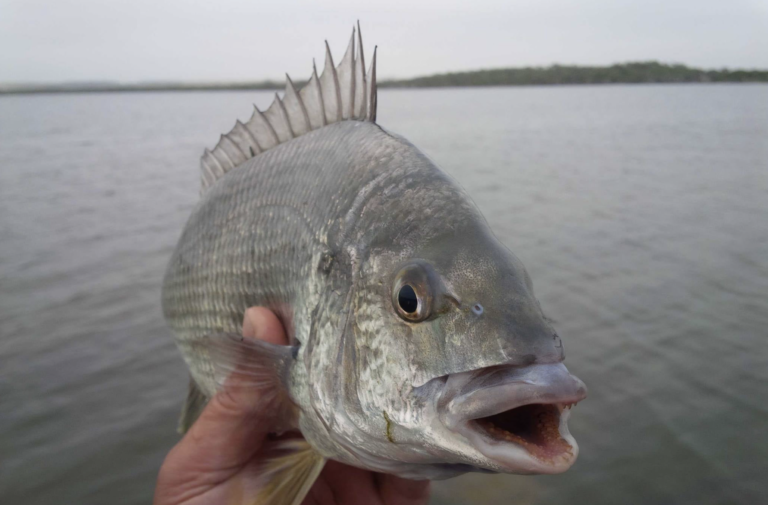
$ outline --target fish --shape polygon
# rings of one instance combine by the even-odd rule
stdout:
[[[366,71],[359,23],[338,66],[326,41],[324,70],[319,76],[314,65],[310,79],[299,91],[287,75],[285,89],[264,112],[255,107],[248,122],[238,121],[201,160],[201,198],[191,213],[167,267],[162,290],[163,312],[191,374],[190,387],[178,428],[186,431],[212,396],[230,386],[269,391],[281,404],[277,433],[300,433],[301,437],[274,440],[277,456],[264,463],[265,482],[257,503],[300,503],[327,460],[412,479],[445,479],[471,471],[525,474],[555,474],[567,470],[577,458],[579,448],[567,425],[573,406],[586,398],[586,386],[564,366],[563,342],[542,310],[524,265],[495,235],[466,191],[409,141],[377,124],[376,47]],[[284,326],[291,343],[281,346],[241,337],[244,312],[253,305],[272,309]]]

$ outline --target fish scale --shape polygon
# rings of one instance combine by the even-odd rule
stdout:
[[[360,188],[379,174],[374,170],[361,170],[360,166],[376,167],[372,162],[357,163],[350,155],[342,157],[340,163],[327,163],[333,156],[334,145],[342,143],[337,149],[347,153],[350,145],[360,148],[373,144],[375,148],[367,157],[371,160],[381,157],[387,149],[380,146],[383,139],[395,140],[374,124],[358,122],[335,124],[264,153],[220,180],[204,197],[193,212],[171,261],[164,284],[163,304],[166,317],[182,342],[203,338],[212,333],[239,331],[246,307],[258,305],[273,308],[293,329],[291,339],[307,334],[307,322],[301,321],[287,307],[307,306],[308,281],[317,276],[312,260],[342,246],[332,243],[328,233],[338,227],[357,197]],[[215,387],[210,378],[195,369],[211,369],[190,359],[193,377],[207,395],[213,394]],[[330,151],[330,157],[317,154]]]

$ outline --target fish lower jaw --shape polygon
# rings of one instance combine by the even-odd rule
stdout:
[[[496,472],[527,474],[552,474],[564,472],[574,463],[578,455],[578,446],[569,431],[567,423],[572,406],[587,397],[585,384],[570,373],[561,362],[519,366],[501,365],[475,371],[458,373],[448,377],[440,404],[440,418],[445,427],[465,439],[481,466]]]
[[[568,429],[567,422],[572,404],[559,403],[555,404],[529,404],[488,417],[468,420],[456,427],[458,432],[464,436],[476,450],[489,460],[489,468],[499,472],[525,474],[554,474],[566,471],[575,461],[578,455],[578,446]]]

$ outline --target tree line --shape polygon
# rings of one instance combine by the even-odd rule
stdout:
[[[409,79],[384,81],[380,85],[384,87],[421,87],[543,85],[576,84],[645,83],[744,82],[768,82],[768,70],[706,70],[694,68],[679,64],[666,64],[653,61],[616,64],[609,66],[591,66],[557,65],[542,67],[505,68],[440,74]]]

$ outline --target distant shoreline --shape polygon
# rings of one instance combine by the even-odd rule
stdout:
[[[379,88],[433,88],[442,87],[571,85],[689,83],[745,83],[768,82],[768,70],[707,70],[678,65],[664,64],[652,61],[618,64],[607,66],[574,66],[554,65],[547,67],[522,67],[447,73],[408,79],[385,80],[378,83]],[[181,91],[219,91],[282,90],[285,84],[276,81],[188,83],[178,82],[117,83],[107,82],[0,85],[0,95],[67,93],[150,92]],[[304,81],[294,81],[297,87],[303,86]]]

